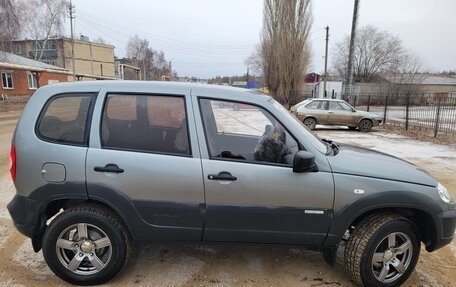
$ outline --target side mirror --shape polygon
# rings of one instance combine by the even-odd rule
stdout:
[[[305,151],[297,151],[294,157],[293,164],[293,172],[295,173],[314,172],[318,171],[317,165],[316,165],[315,161],[315,157],[312,153]]]

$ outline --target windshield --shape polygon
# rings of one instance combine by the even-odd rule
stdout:
[[[273,102],[274,107],[275,107],[282,111],[286,114],[294,119],[293,123],[295,128],[304,134],[306,138],[310,140],[313,145],[322,153],[326,154],[328,149],[328,146],[317,136],[313,133],[298,119],[287,110],[279,103],[271,98]]]

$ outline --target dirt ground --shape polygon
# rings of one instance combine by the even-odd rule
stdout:
[[[293,247],[253,246],[185,245],[161,245],[140,247],[126,269],[106,286],[352,286],[346,275],[343,264],[342,248],[339,249],[339,256],[335,267],[331,267],[326,264],[319,253]],[[47,268],[41,253],[34,254],[29,240],[16,231],[6,210],[6,205],[14,195],[14,187],[9,177],[8,166],[9,145],[19,112],[2,110],[0,114],[0,286],[67,286]],[[407,138],[403,136],[384,133],[379,130],[368,134],[338,129],[320,129],[316,131],[320,136],[344,142],[384,151],[406,159],[428,170],[456,195],[456,147],[432,144]],[[428,253],[423,249],[416,270],[404,286],[456,286],[456,241],[435,253]]]

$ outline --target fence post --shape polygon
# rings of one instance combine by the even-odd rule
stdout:
[[[387,110],[388,104],[388,95],[389,97],[388,93],[385,97],[385,104],[384,111],[383,126],[386,127]]]
[[[410,94],[407,94],[406,97],[406,118],[405,127],[406,131],[408,131],[409,125],[409,115],[410,99]]]
[[[355,94],[354,98],[353,107],[356,108],[357,97]]]
[[[441,98],[442,98],[439,94],[438,97],[438,101],[436,117],[435,124],[434,133],[434,137],[436,138],[438,133],[440,117],[441,103]]]
[[[367,108],[367,112],[371,111],[370,110],[370,99],[371,95],[368,96]]]

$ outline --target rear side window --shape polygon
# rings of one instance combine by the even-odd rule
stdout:
[[[82,145],[87,145],[88,137],[88,129],[89,117],[93,100],[93,94],[85,94],[83,95],[70,95],[58,96],[51,98],[42,111],[37,128],[37,135],[41,138],[47,141],[69,144]]]
[[[187,116],[184,97],[180,96],[140,95],[126,95],[112,94],[108,95],[103,114],[101,130],[101,143],[103,148],[147,152],[182,155],[191,155],[188,135]]]
[[[314,101],[306,105],[306,108],[309,109],[318,109],[322,110],[326,109],[326,102],[324,101]]]

